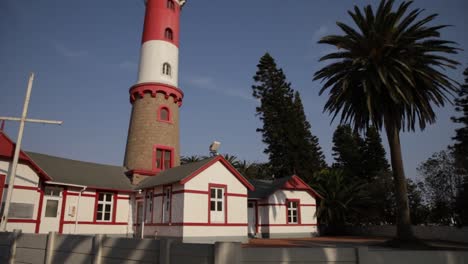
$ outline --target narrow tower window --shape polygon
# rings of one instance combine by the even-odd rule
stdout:
[[[171,76],[171,67],[169,63],[164,63],[163,66],[163,74],[166,75]]]
[[[174,1],[172,0],[167,0],[167,8],[174,10],[175,8]]]
[[[165,31],[165,38],[171,40],[173,40],[173,32],[170,28],[166,28]]]
[[[168,108],[169,107],[163,106],[160,109],[159,107],[158,120],[159,121],[170,122],[170,112]]]

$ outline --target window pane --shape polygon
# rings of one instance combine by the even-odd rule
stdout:
[[[220,201],[218,202],[217,203],[217,211],[223,211],[222,208],[222,202]]]
[[[171,152],[169,151],[165,151],[164,154],[164,168],[167,169],[171,167]]]
[[[215,211],[215,201],[211,201],[210,204],[210,209],[211,211]]]
[[[98,208],[97,211],[102,212],[103,208],[103,204],[98,204]]]
[[[211,194],[210,193],[211,198],[216,198],[215,195],[216,190],[213,188],[210,190]]]
[[[111,205],[110,204],[106,204],[105,207],[105,212],[110,212],[111,210]]]
[[[99,196],[98,200],[100,201],[104,201],[104,194],[100,193],[99,192]]]
[[[217,189],[217,198],[222,198],[222,189]]]
[[[110,219],[110,213],[105,213],[104,215],[104,219],[105,221],[109,221]]]
[[[297,223],[297,217],[295,215],[293,218],[293,223]]]
[[[102,214],[103,213],[99,212],[97,214],[97,220],[102,220]]]
[[[169,121],[169,114],[168,109],[164,108],[161,108],[160,112],[160,116],[161,120],[168,121]]]
[[[112,194],[106,194],[106,201],[111,201],[112,199]]]
[[[58,207],[58,200],[47,200],[46,206],[45,217],[57,217]]]
[[[159,150],[159,148],[156,152],[156,167],[160,169],[162,169],[162,161],[161,163],[162,155],[162,150]]]

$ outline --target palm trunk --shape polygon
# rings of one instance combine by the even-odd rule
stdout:
[[[403,165],[401,148],[399,134],[399,129],[395,126],[387,123],[385,127],[389,144],[391,157],[391,162],[393,174],[393,178],[395,189],[396,204],[397,206],[396,210],[397,222],[397,239],[406,241],[415,239],[412,229],[411,224],[409,205],[407,191],[407,185]]]

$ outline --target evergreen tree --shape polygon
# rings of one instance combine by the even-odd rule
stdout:
[[[452,121],[463,126],[455,130],[456,134],[453,138],[456,142],[452,147],[455,156],[456,164],[458,169],[457,173],[464,175],[464,179],[463,183],[459,188],[459,196],[457,197],[456,210],[460,218],[461,224],[468,225],[468,68],[464,70],[465,84],[460,87],[459,96],[455,101],[456,108],[454,109],[462,115],[459,117],[452,117]]]
[[[342,169],[347,176],[354,178],[362,179],[363,171],[363,159],[364,141],[357,132],[353,132],[349,125],[339,125],[336,129],[333,135],[333,145],[332,149],[335,162],[333,165],[333,167]]]
[[[452,121],[463,126],[455,130],[457,134],[453,138],[455,141],[453,148],[457,164],[458,167],[462,169],[466,172],[468,172],[468,68],[464,71],[465,79],[465,84],[461,86],[459,93],[459,97],[455,101],[456,106],[455,110],[462,115],[459,117],[452,117]]]
[[[388,161],[386,157],[386,152],[382,144],[382,140],[377,129],[374,127],[369,127],[366,132],[366,137],[363,152],[363,163],[364,173],[363,177],[369,182],[371,182],[384,172],[388,172],[390,167]]]
[[[276,177],[282,177],[297,174],[309,180],[312,174],[325,166],[324,157],[318,144],[318,139],[310,133],[310,125],[306,119],[299,93],[295,93],[283,72],[282,69],[278,68],[273,58],[267,52],[260,60],[256,74],[254,78],[255,83],[252,87],[254,97],[260,100],[260,105],[256,109],[257,115],[263,123],[263,127],[256,130],[262,133],[262,140],[266,145],[265,153],[269,155],[269,159],[272,171]]]

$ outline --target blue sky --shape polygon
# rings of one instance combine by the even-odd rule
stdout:
[[[29,71],[35,71],[36,75],[28,117],[64,120],[63,126],[28,124],[24,133],[23,149],[82,160],[122,165],[131,107],[127,90],[136,82],[144,9],[143,0],[40,0],[1,0],[0,8],[0,115],[20,116]],[[186,93],[181,111],[181,151],[182,155],[207,154],[209,144],[215,139],[222,142],[221,151],[252,161],[266,161],[260,135],[254,130],[262,125],[255,115],[256,102],[251,95],[251,87],[259,58],[268,50],[283,70],[294,88],[300,91],[308,119],[312,126],[312,133],[318,136],[328,162],[332,163],[331,140],[337,122],[330,124],[330,116],[321,112],[327,96],[317,96],[321,83],[312,81],[313,73],[325,64],[318,63],[319,57],[331,51],[330,47],[315,43],[324,35],[338,32],[336,21],[351,22],[346,12],[356,4],[360,6],[379,1],[305,0],[287,1],[273,0],[251,1],[228,1],[188,0],[182,14],[181,29],[179,86]],[[419,163],[451,143],[455,127],[449,117],[455,114],[451,105],[437,111],[439,121],[422,132],[402,134],[402,146],[407,176],[414,177]],[[415,0],[414,7],[426,8],[426,14],[439,13],[436,23],[455,25],[443,31],[442,37],[458,42],[463,49],[468,49],[468,35],[466,13],[468,2],[464,0]],[[467,50],[455,57],[463,64],[458,70],[447,72],[455,80],[462,81],[462,69],[468,66]],[[6,132],[15,140],[18,127],[16,123],[8,122]]]

